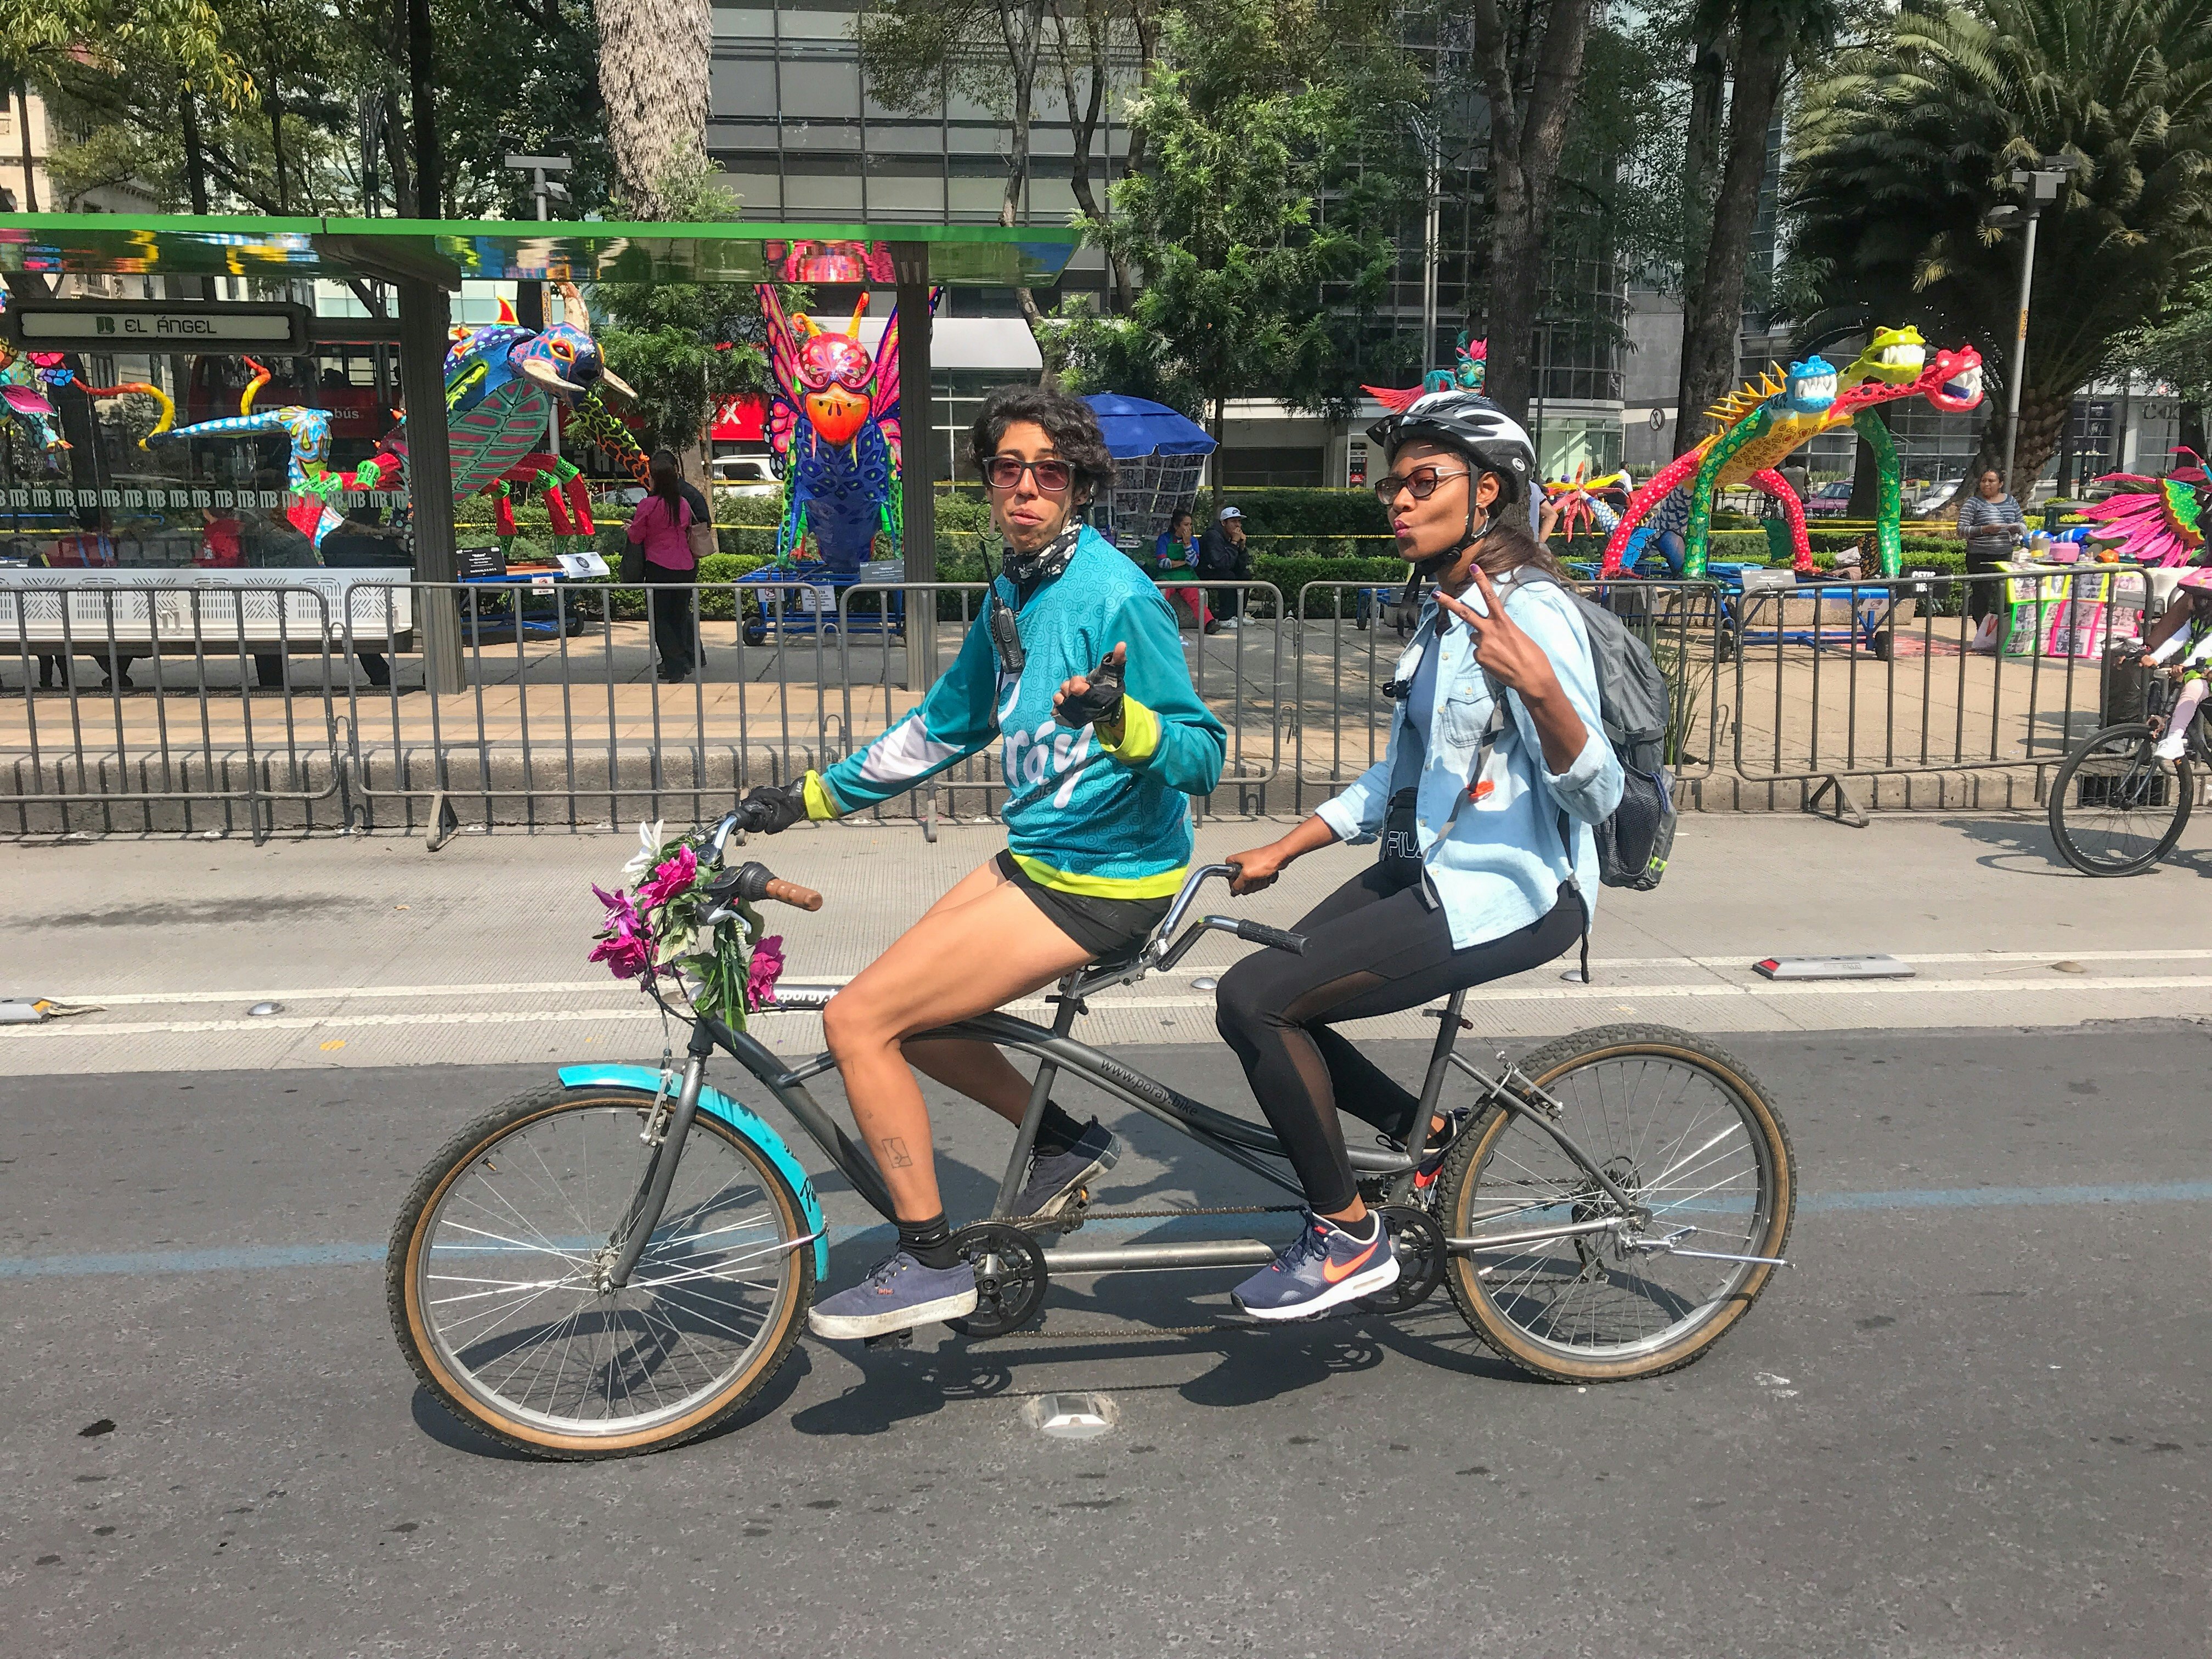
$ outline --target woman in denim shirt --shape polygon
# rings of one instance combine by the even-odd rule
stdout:
[[[1304,1185],[1310,1210],[1300,1237],[1235,1292],[1239,1307],[1258,1318],[1301,1318],[1383,1289],[1399,1276],[1389,1239],[1356,1189],[1337,1113],[1346,1110],[1400,1143],[1410,1138],[1419,1101],[1331,1028],[1338,1023],[1406,1010],[1472,986],[1524,971],[1565,953],[1586,931],[1599,878],[1592,825],[1611,813],[1621,797],[1622,771],[1601,728],[1595,669],[1583,621],[1565,591],[1528,573],[1560,574],[1523,525],[1535,456],[1525,433],[1484,398],[1452,390],[1428,395],[1370,431],[1392,466],[1376,490],[1391,517],[1399,554],[1438,585],[1394,675],[1395,714],[1385,758],[1292,831],[1271,845],[1231,856],[1239,893],[1267,886],[1292,859],[1334,842],[1370,842],[1389,823],[1384,859],[1338,890],[1296,925],[1310,941],[1304,956],[1257,951],[1222,976],[1217,1019]],[[1493,733],[1493,690],[1505,700]]]

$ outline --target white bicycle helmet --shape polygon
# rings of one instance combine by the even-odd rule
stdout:
[[[1461,450],[1478,469],[1498,476],[1502,505],[1527,498],[1536,474],[1536,452],[1528,433],[1487,398],[1465,390],[1449,389],[1424,394],[1401,412],[1393,413],[1368,428],[1368,436],[1389,458],[1405,444],[1422,439]]]

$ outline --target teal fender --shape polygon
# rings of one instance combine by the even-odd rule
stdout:
[[[813,1234],[817,1279],[828,1274],[829,1254],[826,1222],[809,1177],[780,1135],[754,1112],[709,1086],[702,1086],[698,1105],[758,1149],[787,1181],[797,1198],[807,1229]],[[658,1093],[662,1075],[657,1068],[617,1065],[578,1065],[561,1068],[557,1075],[563,1085],[571,1088],[607,1085]]]

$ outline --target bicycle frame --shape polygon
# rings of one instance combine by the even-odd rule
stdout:
[[[1208,931],[1237,932],[1234,919],[1206,915],[1168,945],[1205,879],[1234,873],[1228,866],[1194,869],[1147,948],[1130,964],[1083,969],[1060,981],[1055,1022],[1048,1028],[994,1011],[917,1035],[917,1038],[963,1038],[1030,1055],[1038,1064],[1036,1078],[990,1217],[1003,1222],[1021,1184],[1054,1082],[1062,1070],[1073,1073],[1297,1198],[1304,1195],[1297,1179],[1263,1159],[1288,1160],[1273,1131],[1214,1109],[1077,1040],[1070,1034],[1091,994],[1172,966]],[[895,1221],[891,1200],[871,1152],[851,1139],[806,1090],[806,1082],[836,1069],[827,1051],[794,1066],[751,1037],[703,1014],[696,1019],[673,1107],[647,1128],[656,1150],[624,1222],[629,1233],[608,1280],[617,1289],[625,1283],[658,1222],[703,1088],[706,1061],[719,1047],[769,1091],[872,1208]],[[1541,1129],[1620,1209],[1611,1217],[1445,1240],[1453,1255],[1468,1255],[1642,1224],[1650,1218],[1557,1122],[1560,1109],[1513,1066],[1494,1079],[1454,1052],[1466,989],[1447,1000],[1420,1091],[1413,1143],[1402,1153],[1379,1147],[1347,1149],[1352,1168],[1359,1175],[1398,1175],[1413,1170],[1425,1155],[1428,1127],[1449,1070],[1456,1067],[1480,1087],[1484,1103],[1495,1100]],[[1047,1268],[1058,1273],[1097,1273],[1265,1264],[1279,1248],[1256,1240],[1044,1250]],[[836,987],[780,987],[777,1007],[797,1012],[823,1007]],[[675,1080],[664,1072],[663,1103]]]

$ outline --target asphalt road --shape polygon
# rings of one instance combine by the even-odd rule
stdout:
[[[746,1425],[680,1452],[608,1465],[518,1461],[459,1428],[416,1389],[386,1328],[378,1255],[404,1185],[451,1127],[543,1068],[492,1066],[0,1079],[0,1326],[10,1431],[0,1443],[0,1654],[73,1655],[1153,1655],[1171,1651],[1684,1656],[2156,1656],[2204,1653],[2212,1613],[2203,1552],[2212,1318],[2203,1305],[2212,1187],[2203,1177],[2206,1031],[2179,1022],[2076,1030],[1759,1034],[1732,1040],[1784,1108],[1805,1182],[1791,1271],[1703,1362],[1659,1382],[1580,1390],[1527,1382],[1482,1351],[1440,1297],[1413,1318],[1179,1339],[1143,1334],[1218,1308],[1229,1273],[1056,1286],[1047,1327],[1126,1329],[1121,1337],[860,1352],[805,1343]],[[1141,1118],[1115,1182],[1170,1200],[1212,1163]],[[955,1206],[980,1202],[1000,1141],[974,1108],[939,1113]],[[1044,1439],[1022,1416],[1031,1395],[1078,1387],[1109,1395],[1118,1425],[1087,1443]],[[1217,1102],[1242,1098],[1224,1055],[1187,1045],[1132,1057]],[[862,1211],[831,1190],[840,1284],[869,1260]],[[1208,1176],[1208,1203],[1248,1191]]]

